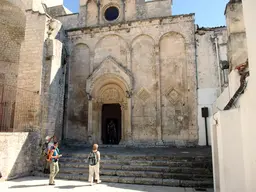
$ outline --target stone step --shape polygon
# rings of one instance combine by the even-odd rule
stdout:
[[[145,178],[137,177],[131,176],[133,177],[113,176],[102,176],[100,177],[103,182],[117,183],[142,184],[167,186],[176,187],[184,187],[205,188],[211,188],[213,187],[213,183],[212,179],[202,180],[204,181],[194,180],[184,180],[172,179],[152,178]],[[62,179],[72,180],[76,180],[87,181],[88,179],[88,175],[84,174],[85,175],[73,174],[67,174],[61,173],[57,175],[57,178]],[[35,172],[34,175],[39,176],[46,177],[50,176],[39,172]]]
[[[139,171],[121,170],[105,169],[101,169],[100,171],[100,175],[107,176],[113,176],[132,177],[139,177],[156,178],[171,179],[175,179],[196,180],[211,179],[212,177],[212,175],[201,174],[183,173],[168,173],[164,172],[144,171]],[[88,168],[62,168],[61,170],[60,168],[60,173],[70,174],[87,175],[88,173]]]
[[[101,169],[106,170],[118,170],[137,171],[150,171],[164,173],[184,173],[203,174],[212,174],[211,170],[204,168],[197,167],[193,168],[189,167],[180,167],[160,166],[151,166],[145,165],[147,166],[137,165],[129,165],[111,164],[101,164]],[[60,167],[62,167],[64,169],[84,169],[88,169],[88,164],[86,163],[81,164],[79,163],[64,163],[60,162]]]
[[[162,155],[158,156],[154,155],[143,155],[133,154],[135,155],[127,154],[128,155],[122,154],[117,154],[111,153],[113,154],[101,154],[101,158],[103,159],[110,160],[131,161],[136,161],[134,160],[143,161],[164,161],[168,161],[191,162],[201,162],[205,161],[207,162],[211,162],[211,157],[205,156],[197,156],[193,157],[189,156],[166,156]],[[66,153],[62,153],[63,155],[62,159],[69,158],[67,157],[73,158],[80,159],[84,160],[87,159],[88,155],[87,153],[76,153],[68,152],[70,153],[64,152]]]
[[[210,167],[210,169],[212,165],[211,161],[206,161],[200,162],[202,161],[195,162],[191,162],[185,161],[187,162],[177,161],[159,160],[152,160],[154,161],[148,160],[127,160],[105,159],[101,159],[101,164],[113,164],[132,165],[140,165],[157,166],[161,166],[180,167],[203,167],[207,168]],[[66,162],[83,163],[87,163],[87,159],[81,158],[67,157],[63,157],[62,159],[61,157],[61,162]]]

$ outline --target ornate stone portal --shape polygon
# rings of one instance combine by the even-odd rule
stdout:
[[[108,57],[103,61],[97,69],[95,69],[91,76],[87,80],[86,90],[89,95],[93,98],[89,100],[88,111],[88,142],[96,142],[102,145],[102,133],[101,129],[102,125],[102,106],[105,104],[120,104],[121,108],[122,117],[121,118],[121,125],[122,129],[121,142],[119,143],[126,144],[132,140],[131,119],[131,100],[126,93],[130,93],[133,88],[133,78],[130,72],[124,68],[111,57]]]

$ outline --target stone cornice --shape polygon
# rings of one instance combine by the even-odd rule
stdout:
[[[180,22],[179,19],[183,19],[183,22],[190,22],[195,20],[194,18],[195,14],[193,13],[189,14],[179,15],[164,17],[151,18],[140,20],[126,21],[124,22],[107,24],[96,26],[83,27],[70,29],[66,30],[66,32],[73,34],[87,33],[95,33],[105,31],[109,31],[110,27],[112,31],[113,30],[128,30],[129,33],[129,29],[134,27],[135,26],[137,27],[138,24],[154,23],[158,25],[160,24],[164,24],[168,23],[168,24]]]

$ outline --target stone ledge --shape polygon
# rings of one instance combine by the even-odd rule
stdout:
[[[185,22],[190,22],[194,21],[194,16],[195,14],[191,14],[177,15],[164,17],[158,18],[160,17],[145,19],[139,20],[135,20],[117,23],[109,24],[107,24],[96,26],[80,27],[66,30],[69,34],[70,35],[77,35],[85,33],[94,33],[101,32],[105,30],[107,30],[108,31],[111,26],[113,32],[114,28],[115,29],[123,30],[132,28],[139,25],[144,24],[150,24],[150,25],[154,24],[158,25],[165,24],[171,24],[179,22],[181,22],[177,20],[182,19],[184,23]]]

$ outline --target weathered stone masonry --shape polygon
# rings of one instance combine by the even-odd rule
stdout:
[[[68,33],[71,43],[72,55],[70,66],[69,99],[68,124],[67,138],[82,140],[88,140],[88,137],[92,137],[95,142],[101,143],[101,132],[99,112],[103,103],[119,103],[126,106],[122,109],[123,115],[123,138],[124,143],[135,142],[158,143],[181,144],[196,143],[197,139],[196,116],[195,68],[194,35],[194,15],[188,15],[184,16],[176,16],[159,19],[154,19],[138,21],[105,27],[94,27],[89,29],[83,28],[80,30],[69,30]],[[114,89],[118,98],[109,98],[118,100],[110,101],[102,101],[102,95],[98,94],[103,87],[108,90]],[[127,78],[134,79],[130,86],[125,86],[128,82],[120,79],[126,78],[119,72],[120,78],[115,81],[116,73],[113,69],[127,72]],[[97,79],[92,79],[95,73],[100,73],[98,78],[102,77],[101,84],[96,83]],[[86,92],[92,95],[93,99],[88,102]],[[125,98],[126,91],[131,92],[131,98]],[[113,88],[116,86],[124,87],[122,91]],[[106,77],[104,70],[108,70],[108,74]],[[88,120],[84,117],[89,113]],[[85,84],[89,80],[93,82]],[[90,84],[94,84],[90,88],[88,87]]]

